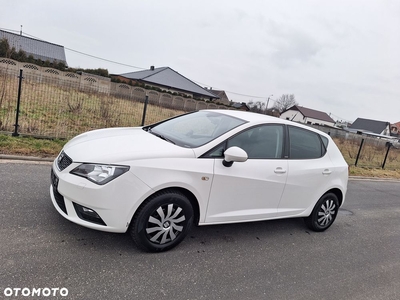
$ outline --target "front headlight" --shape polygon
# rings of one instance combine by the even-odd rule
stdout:
[[[107,183],[121,175],[129,170],[129,166],[114,166],[110,165],[90,164],[84,163],[73,169],[70,173],[78,176],[83,177],[99,185],[103,185]]]

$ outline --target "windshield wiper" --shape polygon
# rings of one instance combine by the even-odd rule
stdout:
[[[154,133],[150,127],[147,131],[156,136],[162,139],[175,145],[176,143],[172,140],[168,138],[161,134],[155,132]]]

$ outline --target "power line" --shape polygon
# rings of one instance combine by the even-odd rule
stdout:
[[[139,67],[123,63],[117,62],[112,60],[106,59],[96,56],[89,54],[76,50],[63,46],[65,47],[63,48],[73,52],[90,57],[104,61],[120,65],[134,68],[142,70],[145,70],[146,68]],[[25,32],[24,33],[25,35],[36,39],[39,40],[44,41],[46,41],[42,39],[32,35]],[[15,32],[19,32],[14,30],[13,30]],[[2,27],[1,29],[3,30]]]
[[[337,120],[348,122],[351,123],[352,121],[347,120],[349,119],[343,118],[332,113],[328,114],[331,116],[333,116],[337,118]]]
[[[119,65],[133,68],[142,70],[146,70],[148,68],[139,67],[127,64],[114,61],[89,54],[76,50],[63,46],[66,49],[73,52],[86,56],[111,63]],[[260,96],[248,95],[230,91],[224,90],[224,91],[235,95],[259,99],[266,99],[269,97],[264,96]],[[24,35],[43,41],[48,42],[45,40],[25,32],[23,32]],[[200,85],[207,86],[213,86],[211,85],[206,84],[193,80],[191,80],[194,82]],[[2,30],[4,30],[12,32],[20,33],[20,31],[13,30],[9,29],[0,28]],[[270,99],[270,101],[275,101],[277,100]]]
[[[134,68],[142,70],[144,70],[148,68],[136,67],[138,66],[129,65],[127,64],[114,61],[102,58],[92,55],[75,50],[68,48],[64,46],[64,48],[70,51],[74,52],[87,56],[101,60],[120,65]]]
[[[253,98],[262,99],[266,99],[269,97],[265,96],[256,96],[243,94],[226,90],[223,91],[236,95],[248,97]],[[193,80],[192,81],[200,85],[207,86],[207,87],[211,87],[211,85],[210,85]],[[273,102],[277,101],[271,98],[270,97],[270,101],[275,101]],[[215,88],[218,90],[220,90],[220,88]],[[221,90],[223,90],[222,88]]]
[[[225,92],[229,92],[229,93],[241,96],[244,96],[252,98],[262,99],[266,99],[269,97],[267,96],[255,96],[242,94],[234,92],[228,91]],[[276,102],[274,101],[277,101],[271,98],[268,100]]]

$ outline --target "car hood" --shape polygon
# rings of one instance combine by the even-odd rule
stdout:
[[[138,127],[133,128],[113,128],[96,130],[81,134],[70,140],[64,147],[64,152],[76,162],[116,163],[139,159],[189,157],[196,157],[192,149],[180,147],[164,140]]]

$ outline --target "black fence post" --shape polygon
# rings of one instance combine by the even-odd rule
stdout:
[[[392,143],[388,142],[385,144],[387,145],[387,149],[385,157],[382,165],[382,169],[384,169],[388,155],[390,149],[392,145]]]
[[[146,93],[144,107],[143,113],[141,126],[144,126],[146,114],[148,102],[148,96]]]
[[[24,70],[20,69],[20,72],[18,77],[19,79],[18,95],[17,104],[16,115],[15,128],[13,133],[12,134],[13,137],[19,136],[18,131],[19,124],[18,123],[19,115],[20,105],[21,91],[22,83],[23,75],[22,77],[23,71]]]
[[[358,153],[356,159],[355,165],[356,167],[360,156],[364,141],[364,139],[362,139],[361,142]]]

